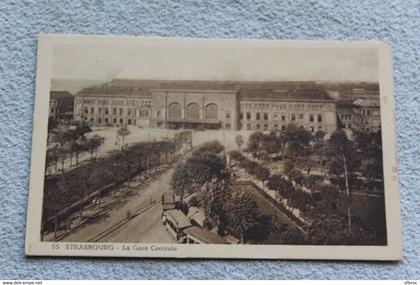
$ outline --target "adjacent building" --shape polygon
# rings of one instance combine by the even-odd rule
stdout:
[[[49,108],[49,117],[53,117],[58,120],[64,122],[69,122],[73,119],[74,115],[74,96],[70,93],[66,91],[50,91]]]
[[[354,105],[353,112],[354,117],[353,122],[354,128],[367,132],[377,132],[381,127],[380,104],[379,98],[377,99],[361,99],[354,100],[353,105]]]
[[[149,126],[151,115],[151,95],[149,90],[142,88],[137,89],[123,86],[121,87],[112,85],[108,86],[101,86],[86,88],[75,94],[74,109],[74,118],[76,121],[83,120],[97,126],[101,125],[108,126],[120,126],[135,125],[145,127]]]
[[[376,98],[368,98],[370,99],[361,98],[351,101],[346,100],[337,102],[337,108],[338,128],[351,129],[358,130],[366,132],[376,132],[381,129],[380,102],[378,97]]]
[[[266,90],[250,90],[244,89],[240,91],[240,129],[271,131],[285,130],[288,124],[293,124],[306,129],[313,133],[317,131],[323,131],[331,134],[337,127],[336,114],[336,102],[321,88],[314,84],[307,86],[301,86],[278,89]]]

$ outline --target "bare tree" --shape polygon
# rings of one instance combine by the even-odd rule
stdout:
[[[236,134],[235,141],[238,146],[239,151],[240,150],[242,145],[243,145],[244,141],[243,136],[238,134],[237,136]]]

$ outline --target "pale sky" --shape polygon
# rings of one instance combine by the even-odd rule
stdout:
[[[109,81],[116,78],[133,79],[199,80],[226,80],[279,81],[283,80],[296,81],[312,80],[317,81],[378,81],[378,61],[376,48],[289,48],[269,47],[257,48],[250,46],[237,47],[185,46],[176,46],[162,45],[158,46],[142,45],[109,45],[76,44],[72,45],[61,45],[55,46],[53,54],[52,79],[76,79]]]

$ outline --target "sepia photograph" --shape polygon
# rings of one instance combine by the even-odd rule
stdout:
[[[26,251],[28,255],[60,255],[150,257],[362,259],[395,260],[401,259],[398,180],[396,172],[395,135],[391,50],[388,44],[353,42],[260,41],[45,35],[39,37],[37,86],[34,118],[33,145]]]

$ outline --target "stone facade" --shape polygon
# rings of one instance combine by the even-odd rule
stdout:
[[[120,127],[130,125],[134,125],[144,127],[149,127],[151,114],[150,108],[151,104],[151,100],[150,96],[145,96],[141,94],[115,94],[111,95],[82,93],[75,94],[75,108],[74,119],[78,121],[83,120],[95,125],[101,125],[116,126]]]
[[[364,98],[360,98],[353,101],[342,101],[337,103],[337,107],[338,125],[339,128],[350,129],[358,130],[366,132],[377,132],[381,127],[380,104],[378,96],[377,95],[376,99],[369,98],[369,99]]]
[[[248,130],[275,131],[285,130],[288,124],[293,124],[306,129],[313,133],[319,130],[324,132],[331,133],[337,128],[336,114],[336,102],[320,90],[313,90],[309,93],[305,92],[293,93],[297,90],[262,90],[258,91],[254,90],[247,91],[241,93],[240,106],[240,128]]]
[[[74,120],[84,120],[94,125],[127,126],[132,125],[144,127],[176,129],[215,129],[276,131],[285,129],[288,124],[293,123],[314,133],[319,130],[329,133],[333,132],[337,126],[336,111],[336,102],[320,87],[313,83],[295,83],[271,82],[267,83],[217,82],[148,81],[114,81],[109,84],[98,87],[85,89],[76,94]]]
[[[208,129],[217,129],[221,128],[238,130],[238,111],[237,90],[164,90],[160,90],[152,90],[152,106],[151,127],[175,129],[183,128]]]

